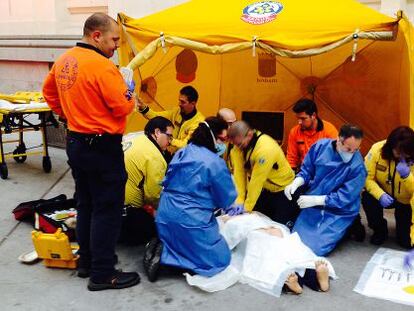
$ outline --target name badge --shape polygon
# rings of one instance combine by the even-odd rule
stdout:
[[[376,170],[384,172],[386,171],[387,167],[383,165],[377,163],[376,166]]]

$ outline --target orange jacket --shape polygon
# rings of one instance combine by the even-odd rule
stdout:
[[[126,117],[133,109],[134,105],[133,100],[127,98],[127,87],[120,73],[114,64],[90,45],[81,43],[60,56],[53,66],[44,83],[43,90],[43,96],[52,110],[67,121],[69,130],[82,133],[92,134],[96,133],[123,134],[126,124]]]
[[[318,118],[318,126],[316,130],[307,130],[305,131],[301,130],[300,125],[297,125],[291,129],[288,139],[287,154],[287,159],[290,165],[294,169],[299,168],[303,161],[305,156],[309,150],[312,145],[317,141],[322,138],[334,138],[334,139],[338,137],[338,132],[334,125],[329,122],[322,120]]]

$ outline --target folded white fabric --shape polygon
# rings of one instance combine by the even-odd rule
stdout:
[[[2,99],[0,99],[0,110],[3,110],[13,112],[22,112],[26,110],[30,110],[45,109],[49,108],[49,107],[46,102],[36,102],[32,101],[28,104],[17,103],[13,103],[9,101]]]

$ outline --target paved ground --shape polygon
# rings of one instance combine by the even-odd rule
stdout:
[[[149,283],[143,278],[141,284],[130,289],[96,292],[89,292],[86,288],[86,280],[77,278],[72,270],[45,268],[41,262],[31,266],[20,264],[16,258],[22,253],[33,249],[30,234],[32,227],[28,224],[15,221],[10,211],[20,202],[42,198],[49,198],[62,193],[73,195],[74,185],[66,161],[66,156],[64,150],[50,148],[53,168],[50,174],[42,172],[40,156],[29,157],[24,164],[18,164],[11,160],[7,161],[9,169],[9,179],[0,181],[0,310],[188,310],[264,310],[308,310],[374,310],[378,311],[401,310],[412,310],[412,307],[376,299],[368,298],[352,291],[366,263],[377,249],[367,242],[361,243],[346,241],[329,257],[340,279],[331,283],[331,290],[327,293],[319,293],[306,289],[301,296],[285,295],[278,299],[260,292],[248,286],[238,284],[224,291],[212,294],[205,293],[187,285],[182,277],[164,277],[156,283]],[[137,270],[143,276],[141,265],[142,247],[131,247],[119,246],[118,253],[120,261],[119,265],[124,271]],[[39,143],[38,135],[28,135],[29,145]],[[384,247],[397,248],[392,238]]]

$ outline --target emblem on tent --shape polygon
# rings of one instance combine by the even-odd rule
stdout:
[[[283,9],[283,5],[281,3],[272,1],[263,1],[261,2],[257,2],[249,5],[243,9],[243,13],[241,19],[246,22],[251,24],[258,25],[264,24],[273,21],[276,17],[277,13],[278,13]]]

